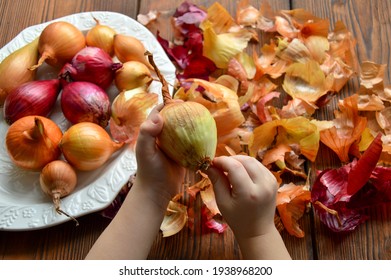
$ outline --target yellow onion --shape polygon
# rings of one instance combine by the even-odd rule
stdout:
[[[96,169],[103,165],[111,157],[113,153],[120,149],[125,143],[118,143],[113,141],[108,133],[100,126],[94,123],[88,122],[81,122],[70,127],[64,134],[60,143],[60,148],[66,160],[75,168],[82,171],[88,171]]]
[[[38,51],[38,38],[37,38],[31,42],[23,47],[13,52],[9,55],[1,62],[0,67],[0,106],[4,104],[6,97],[11,90],[22,84],[26,82],[32,81],[35,77],[36,71],[32,71],[28,69],[33,64],[37,63],[39,54]]]
[[[7,131],[6,138],[6,149],[12,161],[19,167],[30,170],[40,170],[48,163],[56,159],[60,156],[61,152],[59,148],[59,143],[62,137],[62,132],[55,122],[45,117],[39,116],[26,116],[19,119],[12,124]]]
[[[72,219],[78,224],[77,220],[65,212],[60,208],[60,198],[64,197],[68,195],[73,192],[77,184],[77,175],[75,171],[72,166],[66,162],[62,160],[54,160],[47,164],[42,170],[40,174],[40,186],[42,191],[51,198],[54,204],[56,212],[60,214],[64,214]]]
[[[215,155],[217,144],[217,132],[216,123],[213,117],[207,108],[200,103],[188,101],[184,102],[173,101],[170,95],[167,83],[154,62],[151,54],[149,54],[150,61],[163,85],[162,90],[164,106],[160,113],[164,121],[163,128],[157,139],[158,145],[165,154],[173,160],[184,167],[194,170],[207,170]]]
[[[145,47],[142,42],[133,36],[120,34],[116,34],[114,37],[114,53],[117,58],[123,63],[130,61],[138,61],[146,65],[152,70],[153,68],[147,59],[145,55],[146,51]]]
[[[114,79],[116,87],[121,91],[125,90],[129,90],[141,87],[148,87],[152,83],[153,79],[150,71],[146,65],[140,62],[136,61],[128,61],[123,63],[121,68],[115,72],[115,77]]]
[[[33,70],[39,67],[45,62],[54,67],[59,68],[72,59],[74,55],[86,46],[84,34],[76,27],[72,24],[67,22],[60,21],[51,23],[45,27],[40,36],[39,39],[38,49],[41,56],[39,59],[37,64],[29,68]]]
[[[116,32],[114,29],[109,26],[100,24],[99,19],[98,21],[95,17],[94,19],[96,23],[96,25],[89,30],[86,35],[86,42],[87,46],[90,46],[97,47],[103,50],[111,56],[113,56],[114,52],[114,34],[115,36]]]

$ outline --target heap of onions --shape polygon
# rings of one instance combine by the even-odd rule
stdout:
[[[37,63],[39,54],[38,53],[38,38],[30,43],[19,49],[13,52],[9,55],[1,62],[0,67],[0,106],[3,105],[6,98],[9,92],[16,87],[35,78],[36,71],[32,71],[28,69],[33,64]]]
[[[65,63],[70,61],[76,53],[85,47],[86,45],[84,34],[76,27],[70,23],[62,21],[52,22],[44,28],[39,38],[38,49],[41,56],[39,59],[37,64],[30,67],[31,71],[39,67],[45,62],[51,66],[58,68],[62,67]]]
[[[122,63],[114,63],[112,59],[106,52],[101,49],[97,47],[86,47],[75,54],[70,63],[66,63],[60,72],[59,76],[69,75],[73,81],[85,81],[93,83],[97,85],[103,89],[107,89],[111,84],[114,78],[115,72],[122,67]]]
[[[31,170],[41,170],[45,165],[59,157],[61,153],[59,146],[59,144],[62,138],[62,132],[55,122],[45,117],[39,116],[26,116],[15,121],[9,128],[6,135],[6,148],[11,160],[18,166],[24,169]]]
[[[61,88],[59,79],[52,79],[50,80],[39,80],[27,82],[17,87],[10,92],[5,101],[4,106],[4,115],[5,121],[9,124],[11,124],[22,117],[32,115],[47,116],[52,110],[54,106]]]
[[[104,164],[111,156],[111,155],[122,147],[124,143],[118,143],[113,141],[108,133],[99,125],[89,122],[81,122],[70,127],[64,134],[61,140],[60,145],[61,150],[66,160],[75,168],[82,171],[90,171],[98,168]]]
[[[215,155],[217,144],[217,130],[215,120],[207,108],[199,103],[190,101],[184,102],[177,102],[172,99],[169,92],[167,83],[157,67],[153,60],[152,54],[148,53],[148,57],[150,62],[162,83],[162,90],[164,106],[160,113],[163,118],[164,122],[162,131],[158,136],[157,144],[166,155],[182,166],[194,170],[204,170],[208,169]]]
[[[74,169],[66,162],[62,160],[55,160],[45,165],[40,174],[40,186],[42,191],[47,195],[52,198],[55,207],[56,213],[63,214],[72,219],[76,222],[76,225],[78,225],[78,221],[74,218],[65,212],[60,208],[60,199],[66,196],[72,192],[75,188],[77,184],[77,175]]]

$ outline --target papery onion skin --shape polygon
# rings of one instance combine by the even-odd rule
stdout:
[[[89,171],[94,170],[102,166],[112,155],[116,151],[123,147],[124,143],[117,143],[113,141],[108,133],[99,125],[89,122],[81,122],[70,127],[64,134],[61,140],[60,145],[61,151],[68,162],[75,168],[82,171]]]
[[[110,100],[106,92],[98,86],[92,83],[86,82],[70,82],[64,86],[61,96],[61,107],[65,118],[73,124],[84,122],[93,122],[103,127],[107,126],[110,118],[111,112]]]
[[[11,90],[20,85],[26,82],[34,80],[36,75],[36,71],[32,71],[28,69],[33,64],[37,63],[39,55],[38,50],[38,43],[39,39],[37,38],[32,42],[8,55],[0,64],[0,106],[4,104],[6,97]]]
[[[96,25],[89,30],[86,35],[86,42],[87,46],[91,46],[100,48],[110,55],[111,56],[113,56],[114,52],[114,37],[116,33],[114,29],[109,26],[100,24],[99,20],[98,20],[94,18]]]
[[[93,83],[97,85],[103,89],[107,89],[112,83],[114,79],[115,72],[122,67],[122,63],[114,63],[112,59],[106,52],[99,48],[95,47],[85,47],[76,54],[72,59],[70,63],[66,63],[60,72],[59,76],[69,75],[73,81],[85,81]]]
[[[39,116],[27,116],[19,119],[11,125],[7,131],[6,138],[6,148],[9,155],[14,164],[24,169],[31,170],[40,170],[48,163],[58,158],[61,153],[59,146],[59,144],[62,138],[62,132],[55,122],[45,117]]]
[[[115,79],[114,77],[115,84],[119,91],[130,90],[141,87],[149,87],[153,80],[151,73],[148,67],[144,64],[140,62],[136,61],[128,61],[123,64],[122,68],[115,72]]]
[[[37,64],[30,67],[31,71],[39,67],[45,62],[51,66],[59,68],[72,59],[74,55],[86,46],[85,38],[84,35],[77,27],[70,23],[61,21],[51,23],[44,28],[39,38],[39,42],[38,49],[41,56]]]
[[[182,166],[194,170],[207,170],[215,155],[217,144],[217,130],[215,120],[206,107],[196,102],[186,101],[188,102],[175,102],[166,104],[160,112],[163,118],[164,122],[163,128],[158,137],[158,145],[164,152],[168,156]]]
[[[5,101],[3,111],[4,109],[4,115],[5,121],[9,124],[11,124],[22,117],[30,115],[48,116],[48,115],[52,110],[55,104],[61,88],[59,79],[53,79],[51,80],[40,80],[27,82],[13,89],[8,95]]]

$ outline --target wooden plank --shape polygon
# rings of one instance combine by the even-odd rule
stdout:
[[[121,13],[126,15],[135,19],[138,11],[138,0],[118,1],[94,0],[95,1],[81,0],[71,0],[73,1],[61,0],[54,1],[46,0],[39,1],[21,0],[16,0],[10,1],[0,0],[0,28],[2,35],[0,38],[0,46],[2,47],[7,43],[25,28],[61,17],[76,13],[94,11],[108,11]],[[16,13],[18,15],[17,20],[15,17]],[[30,12],[32,11],[41,11],[39,12]]]
[[[224,234],[210,233],[204,233],[201,226],[201,221],[200,212],[201,202],[197,199],[195,210],[197,214],[195,218],[195,223],[193,228],[186,228],[172,237],[164,238],[159,235],[149,255],[149,259],[237,259],[241,257],[240,252],[233,235],[229,228]],[[173,36],[173,30],[171,26],[171,17],[177,7],[184,1],[141,1],[140,14],[146,14],[152,10],[156,10],[160,12],[158,20],[148,26],[154,35],[158,30],[164,39],[172,40]],[[301,222],[301,226],[307,234],[306,238],[301,239],[291,236],[285,232],[282,234],[288,249],[294,259],[312,259],[312,253],[311,228],[310,217],[308,214]],[[219,1],[235,18],[237,1],[227,1]],[[289,9],[289,1],[269,1],[274,10]],[[216,1],[191,1],[193,3],[207,8]],[[268,42],[269,38],[267,34],[260,34],[260,42]],[[255,8],[259,8],[263,1],[249,1]],[[259,44],[256,50],[260,50],[261,44]],[[185,198],[185,205],[188,198]]]
[[[387,64],[385,75],[385,84],[390,84],[391,66],[390,46],[391,22],[389,16],[391,12],[391,5],[390,1],[377,0],[373,1],[354,0],[338,1],[321,0],[317,1],[307,0],[293,0],[291,9],[303,8],[322,18],[329,18],[331,30],[338,20],[344,22],[357,41],[357,52],[359,61],[369,60],[383,64]],[[372,218],[350,234],[334,234],[328,229],[315,216],[314,223],[314,244],[315,256],[320,259],[390,259],[391,234],[391,205],[384,205],[365,211]],[[333,111],[336,107],[337,101],[356,92],[359,84],[358,78],[354,77],[342,91],[340,95],[336,96],[329,105],[318,113],[315,117],[323,119],[334,119]],[[321,170],[327,168],[333,168],[341,166],[340,160],[326,147],[322,145],[316,161],[312,166],[313,170]]]

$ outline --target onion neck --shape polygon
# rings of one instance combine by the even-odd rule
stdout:
[[[35,141],[39,140],[45,137],[44,125],[42,121],[38,118],[35,118],[34,121],[34,126],[27,130],[23,132],[23,134],[26,138],[30,140]]]

